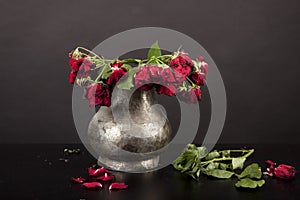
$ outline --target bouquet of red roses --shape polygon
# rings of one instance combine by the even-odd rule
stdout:
[[[130,89],[134,87],[140,90],[146,90],[155,89],[158,94],[164,94],[170,96],[176,95],[181,100],[188,103],[195,103],[201,99],[201,88],[205,83],[208,68],[208,64],[204,60],[203,56],[199,56],[196,60],[192,60],[186,52],[178,50],[172,54],[162,55],[157,42],[151,46],[148,55],[148,59],[143,60],[139,59],[125,59],[121,60],[117,59],[111,60],[105,59],[101,56],[83,47],[79,47],[70,53],[70,66],[72,70],[69,75],[69,81],[85,88],[84,97],[88,99],[90,106],[111,106],[111,95],[115,86],[121,89]]]

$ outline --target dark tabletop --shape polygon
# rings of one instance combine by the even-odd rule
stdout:
[[[154,172],[139,174],[131,174],[119,172],[113,172],[117,180],[122,182],[126,182],[129,186],[127,190],[117,191],[109,191],[107,183],[101,190],[88,190],[82,187],[80,184],[72,183],[70,177],[87,177],[87,168],[96,163],[96,159],[89,154],[82,145],[76,144],[51,144],[23,144],[21,145],[0,145],[1,166],[0,169],[0,199],[90,199],[135,199],[139,200],[182,199],[284,199],[300,199],[300,186],[298,177],[291,181],[285,181],[279,180],[269,177],[265,177],[266,183],[264,187],[254,190],[238,190],[233,186],[237,179],[223,180],[211,179],[204,176],[198,182],[176,171],[170,166]],[[293,165],[298,169],[300,165],[298,153],[300,149],[299,145],[238,145],[217,145],[217,147],[222,149],[246,147],[249,148],[255,147],[256,151],[246,163],[259,162],[262,166],[264,172],[265,170],[264,160],[268,159]],[[65,157],[63,151],[65,147],[70,148],[80,148],[82,152],[78,155],[70,155],[68,163],[59,159]]]

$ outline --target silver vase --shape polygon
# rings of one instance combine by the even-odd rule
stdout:
[[[158,167],[160,151],[169,143],[171,136],[171,127],[169,122],[163,109],[157,104],[156,95],[154,90],[145,91],[139,90],[135,91],[128,100],[128,93],[124,90],[119,93],[114,100],[115,102],[112,107],[106,107],[102,106],[99,110],[93,117],[89,125],[88,131],[88,135],[91,146],[99,155],[98,164],[114,170],[129,172],[141,172],[150,171]],[[128,106],[125,105],[127,101]]]

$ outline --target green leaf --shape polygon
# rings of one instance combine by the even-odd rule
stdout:
[[[245,178],[240,180],[235,184],[236,187],[251,188],[262,187],[260,186],[264,185],[265,181],[263,180],[253,180],[249,178]]]
[[[199,169],[196,174],[197,177],[199,177],[201,173],[201,169]]]
[[[173,163],[174,168],[181,171],[185,171],[189,169],[189,167],[191,167],[196,159],[198,154],[197,152],[197,148],[195,149],[191,149],[191,145],[190,147],[188,146],[185,150]]]
[[[139,63],[142,61],[139,59],[130,58],[122,60],[123,63]]]
[[[233,170],[238,169],[243,169],[244,161],[245,163],[246,158],[240,157],[236,157],[238,158],[233,158],[232,161],[232,166]]]
[[[104,79],[108,79],[111,74],[112,74],[112,70],[109,70],[105,71],[102,75],[103,80]]]
[[[128,64],[124,64],[123,63],[122,68],[124,68],[128,71],[130,71],[132,68],[132,66]]]
[[[230,157],[230,150],[223,150],[222,153],[222,157],[226,157],[224,158],[229,157]]]
[[[204,157],[207,155],[207,151],[206,147],[202,146],[198,147],[195,148],[198,150],[199,159],[205,158]]]
[[[158,41],[156,41],[150,48],[148,52],[148,60],[153,57],[157,57],[161,56],[161,51],[158,45]]]
[[[189,171],[189,170],[193,164],[194,163],[194,159],[190,159],[192,160],[188,160],[188,161],[181,171],[182,172]]]
[[[220,156],[219,152],[216,150],[213,151],[209,153],[208,154],[205,158],[205,160],[211,160]]]
[[[218,169],[220,164],[221,163],[215,163],[213,162],[209,164],[206,168],[206,170],[209,170],[207,171],[211,170]]]
[[[227,167],[230,165],[223,163],[219,163],[219,168],[223,170],[225,170],[230,167]]]
[[[118,82],[117,87],[120,89],[130,89],[134,86],[133,82],[134,76],[137,70],[137,68],[133,68],[127,72],[125,77]]]
[[[106,79],[111,75],[112,71],[109,65],[106,65],[104,66],[100,69],[99,74],[101,74],[101,77],[104,79]]]
[[[239,175],[236,176],[240,179],[241,179],[245,177],[259,179],[261,178],[262,174],[260,166],[256,163],[254,163],[250,165],[245,168],[243,172]]]
[[[207,170],[206,173],[207,175],[212,176],[217,178],[226,179],[230,178],[235,173],[228,171],[219,169],[215,169],[213,170]]]

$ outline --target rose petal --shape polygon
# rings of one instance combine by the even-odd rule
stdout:
[[[90,168],[89,166],[88,171],[89,176],[99,176],[99,175],[104,173],[105,171],[107,174],[107,169],[103,167],[96,169],[95,169],[91,167]]]
[[[118,189],[125,189],[129,186],[124,183],[116,182],[113,183],[111,183],[110,187],[109,185],[109,190]]]
[[[265,163],[270,165],[271,166],[275,165],[275,162],[274,162],[270,160],[266,160]]]
[[[82,183],[87,179],[80,177],[76,178],[72,177],[72,181],[76,182],[77,183]]]
[[[106,175],[98,177],[97,180],[108,181],[112,180],[113,178],[114,180],[114,176],[112,175],[107,175],[107,173],[104,174]]]
[[[83,183],[83,185],[84,187],[89,189],[96,188],[102,188],[102,184],[98,182],[85,182],[87,183]]]

